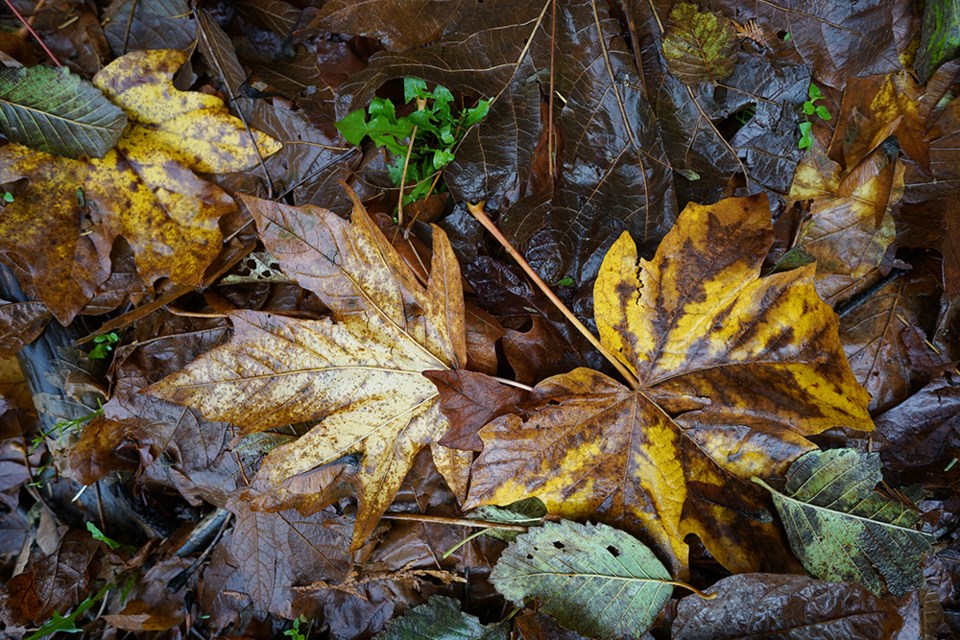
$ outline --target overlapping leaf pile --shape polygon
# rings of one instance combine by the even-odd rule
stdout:
[[[183,0],[12,4],[28,13],[37,41],[11,17],[0,50],[25,66],[0,70],[0,317],[0,562],[0,635],[23,639],[70,631],[150,637],[513,638],[945,638],[960,630],[957,491],[960,474],[958,145],[960,17],[951,1],[777,2],[589,0],[371,3],[253,0],[198,6]],[[403,87],[441,101],[451,148],[433,149],[427,136],[393,140],[387,153],[336,122],[357,109],[389,110],[394,122],[430,124]],[[395,210],[421,192],[434,193],[428,204]]]

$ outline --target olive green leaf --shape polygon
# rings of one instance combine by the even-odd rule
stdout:
[[[663,51],[670,73],[683,82],[689,84],[705,81],[718,81],[730,76],[736,65],[736,51],[739,40],[735,26],[731,20],[710,11],[702,11],[694,4],[683,2],[671,9],[663,42]]]
[[[518,537],[505,551],[491,573],[490,579],[499,593],[518,606],[523,606],[528,599],[537,598],[540,602],[540,610],[552,616],[563,626],[593,638],[610,639],[640,635],[651,626],[658,613],[670,597],[674,585],[668,572],[651,550],[629,534],[602,524],[581,524],[562,519],[559,523],[549,522]]]
[[[486,626],[481,624],[477,617],[461,612],[459,603],[452,598],[441,596],[433,596],[426,604],[416,607],[403,616],[390,621],[383,632],[375,636],[375,640],[505,640],[508,636],[509,624],[505,622]]]
[[[785,526],[792,549],[812,576],[831,581],[858,581],[879,596],[885,581],[891,594],[901,596],[921,583],[920,557],[930,546],[932,537],[915,529],[920,516],[911,508],[875,492],[875,487],[882,480],[879,455],[864,453],[851,449],[836,449],[825,451],[813,451],[798,458],[788,470],[784,492],[776,491],[757,477],[751,479],[770,491],[777,510]]]
[[[92,84],[71,73],[68,68],[36,67],[0,68],[0,129],[7,138],[31,148],[52,154],[74,158],[85,155],[101,158],[115,145],[127,125],[127,117],[121,109],[112,103]]]

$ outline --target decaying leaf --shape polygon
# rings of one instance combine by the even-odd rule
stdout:
[[[459,603],[455,600],[442,596],[434,596],[425,604],[413,609],[403,616],[391,621],[383,632],[375,636],[375,640],[406,640],[410,638],[431,638],[447,640],[506,640],[509,634],[509,625],[505,622],[487,626],[481,624],[477,617],[461,612]]]
[[[686,534],[695,533],[718,560],[730,570],[743,571],[759,566],[764,550],[784,557],[778,532],[765,516],[760,494],[749,490],[749,477],[781,475],[793,459],[814,447],[805,437],[839,425],[866,430],[873,429],[866,408],[868,397],[850,370],[838,339],[836,315],[814,293],[812,267],[759,278],[760,266],[773,239],[765,196],[727,199],[713,206],[689,204],[651,262],[638,259],[633,241],[625,233],[606,255],[595,290],[596,319],[602,341],[640,380],[632,389],[594,370],[582,368],[541,381],[520,415],[502,416],[480,431],[485,447],[474,467],[468,505],[505,504],[533,495],[540,497],[552,512],[571,517],[597,517],[655,541],[681,572],[687,563]]]
[[[101,158],[113,147],[127,124],[127,117],[118,107],[107,100],[99,90],[65,68],[40,67],[3,68],[0,72],[0,128],[8,139],[48,153],[75,158],[85,155]]]
[[[946,468],[954,458],[960,458],[960,383],[954,375],[948,374],[932,381],[903,402],[877,417],[876,423],[878,432],[889,444],[880,454],[887,468],[902,470],[930,465],[940,465],[940,469]]]
[[[524,606],[529,599],[538,599],[542,610],[556,619],[561,625],[594,638],[613,640],[627,635],[635,636],[647,630],[674,590],[670,575],[649,549],[630,535],[603,524],[584,525],[569,521],[549,522],[518,537],[503,554],[491,574],[490,580],[502,595],[518,606]]]
[[[842,301],[854,293],[864,275],[878,266],[897,234],[891,209],[903,196],[904,165],[896,158],[896,148],[881,145],[849,172],[842,173],[839,166],[814,147],[797,169],[788,201],[810,201],[810,220],[802,228],[796,245],[781,261],[782,265],[796,266],[816,259],[817,265],[817,292],[828,302]]]
[[[297,504],[305,512],[317,511],[327,500],[307,473],[357,453],[364,457],[350,480],[356,484],[359,506],[353,545],[358,547],[372,531],[394,496],[418,451],[430,445],[436,464],[458,496],[465,493],[467,467],[472,456],[437,445],[449,424],[439,409],[438,390],[421,372],[459,367],[465,362],[464,309],[458,265],[443,231],[435,228],[432,267],[427,286],[421,285],[357,200],[350,224],[330,211],[311,206],[298,208],[248,197],[244,201],[253,214],[268,250],[278,259],[286,274],[319,296],[334,315],[333,320],[300,320],[266,312],[240,311],[230,314],[235,333],[228,344],[209,352],[182,371],[151,387],[152,394],[197,408],[209,419],[230,421],[249,433],[283,425],[320,420],[319,424],[295,442],[272,450],[256,476],[269,492],[267,505]]]
[[[734,23],[725,17],[709,11],[702,11],[694,4],[682,2],[675,5],[670,13],[662,46],[671,73],[683,82],[720,81],[732,74],[736,63],[736,51],[739,41]]]
[[[217,219],[236,208],[229,196],[216,186],[197,177],[192,170],[210,173],[237,171],[256,165],[260,154],[267,156],[279,147],[266,135],[246,132],[239,120],[230,116],[220,98],[200,93],[177,91],[170,82],[176,70],[186,59],[186,54],[169,50],[132,53],[115,61],[96,75],[93,83],[126,112],[130,123],[117,145],[102,158],[73,159],[52,156],[11,143],[0,150],[0,181],[26,180],[24,186],[14,189],[15,201],[6,205],[0,224],[0,254],[63,324],[69,322],[110,275],[110,252],[116,238],[123,236],[134,251],[139,275],[148,282],[165,276],[180,284],[200,284],[206,267],[220,251],[222,241]]]
[[[893,640],[902,623],[894,601],[877,597],[856,583],[832,583],[815,580],[805,576],[766,574],[744,574],[723,578],[708,591],[716,594],[716,599],[708,600],[695,596],[687,596],[680,601],[672,630],[675,640],[729,640],[749,638],[777,638],[781,640],[811,640],[822,638]]]
[[[146,2],[139,0],[114,0],[103,14],[104,33],[115,55],[120,56],[136,50],[145,49],[186,49],[192,45],[196,35],[196,28],[190,6],[186,0],[153,0]]]
[[[882,592],[884,583],[893,595],[900,597],[921,583],[920,559],[930,546],[932,537],[915,529],[920,516],[916,511],[876,492],[875,487],[882,480],[879,455],[862,453],[852,449],[836,449],[824,451],[813,451],[800,458],[789,468],[783,492],[776,491],[760,481],[770,492],[789,536],[792,548],[812,576],[833,581],[853,580],[859,582],[878,595]]]
[[[39,336],[52,316],[44,304],[37,302],[8,302],[0,300],[0,356],[8,356],[15,355],[22,347],[31,342]]]

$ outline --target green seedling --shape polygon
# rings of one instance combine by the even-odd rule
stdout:
[[[293,621],[293,627],[284,631],[283,634],[294,640],[306,640],[306,636],[300,631],[300,625],[309,621],[302,615]]]
[[[816,84],[811,83],[808,89],[808,99],[802,104],[802,109],[806,119],[798,125],[801,135],[798,144],[798,149],[806,149],[810,147],[813,141],[812,132],[813,123],[809,120],[810,116],[815,115],[823,120],[831,120],[832,116],[826,106],[816,104],[817,101],[825,99],[819,88]]]
[[[118,542],[108,537],[92,522],[86,522],[86,528],[91,534],[94,540],[104,542],[110,549],[115,550],[119,549],[122,545]]]
[[[27,640],[40,640],[58,633],[77,633],[82,630],[76,625],[79,617],[105,597],[110,590],[116,587],[112,584],[107,584],[98,592],[89,596],[76,607],[70,614],[63,616],[56,612],[36,631],[24,639]]]
[[[442,191],[444,187],[439,181],[440,171],[454,159],[454,151],[468,128],[482,120],[489,110],[489,100],[480,100],[474,107],[454,113],[452,92],[438,84],[430,92],[425,81],[415,78],[406,78],[404,82],[404,97],[406,105],[416,100],[418,109],[406,116],[398,117],[395,105],[389,100],[375,97],[366,110],[355,110],[336,123],[337,128],[348,142],[358,145],[367,137],[379,148],[385,148],[393,157],[388,169],[390,177],[395,186],[412,185],[412,189],[402,197],[403,205],[428,197],[433,191]]]
[[[61,421],[57,423],[49,430],[34,436],[31,442],[31,453],[41,446],[47,437],[54,437],[60,442],[64,436],[76,431],[87,422],[93,419],[104,415],[103,407],[99,407],[94,411],[89,414],[70,420]]]
[[[93,341],[95,345],[88,355],[89,359],[106,359],[120,339],[116,332],[110,332],[95,337]]]
[[[11,192],[7,191],[5,191],[2,196],[5,203],[13,203],[15,200],[14,196]]]

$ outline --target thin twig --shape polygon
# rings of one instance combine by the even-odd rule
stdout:
[[[418,127],[415,124],[410,134],[410,138],[401,177],[400,190],[398,201],[397,225],[402,227],[403,221],[403,201],[409,162],[411,158],[416,135],[418,131]],[[426,106],[426,98],[417,98],[417,111],[423,110]]]
[[[37,41],[48,56],[57,67],[61,67],[63,66],[57,58],[33,28],[29,21],[28,21],[23,17],[10,0],[5,0],[5,3],[24,27]]]
[[[465,518],[448,517],[422,514],[390,513],[382,515],[382,519],[424,522],[438,524],[479,528],[510,530],[524,533],[528,531],[528,527],[523,525],[511,524]]]
[[[548,172],[552,183],[555,179],[555,161],[554,157],[555,151],[553,145],[554,138],[553,123],[554,114],[555,72],[556,28],[556,0],[552,1],[552,14],[551,37],[550,60],[549,91],[547,127]]]
[[[484,202],[467,204],[468,210],[494,237],[557,308],[591,344],[610,362],[629,384],[632,388],[639,388],[639,382],[635,375],[601,343],[555,294],[504,236],[484,211]]]

